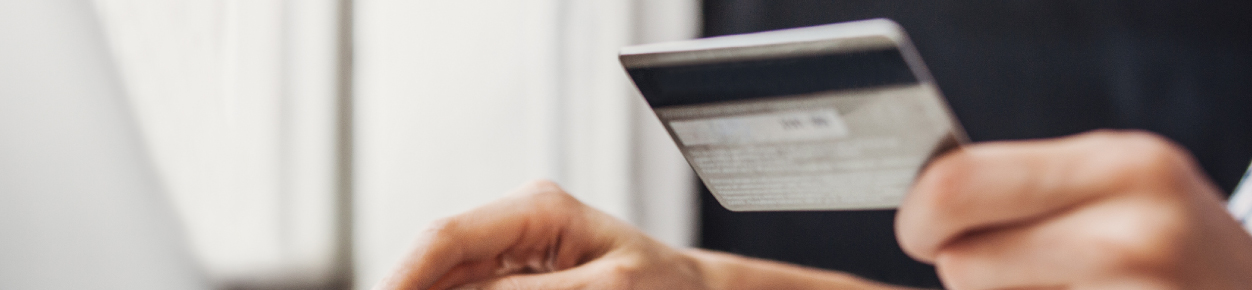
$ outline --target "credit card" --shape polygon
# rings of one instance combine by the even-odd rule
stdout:
[[[1252,165],[1250,165],[1229,199],[1227,205],[1228,211],[1244,226],[1245,230],[1252,232],[1252,180]]]
[[[620,60],[635,84],[701,180],[721,205],[732,211],[867,210],[897,208],[921,169],[934,157],[969,141],[903,30],[896,23],[885,18],[810,27],[628,47],[621,49]]]

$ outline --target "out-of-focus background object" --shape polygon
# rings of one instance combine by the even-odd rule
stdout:
[[[139,134],[125,104],[120,84],[89,2],[73,0],[0,1],[0,38],[6,43],[0,47],[0,289],[209,289],[183,242],[178,226],[142,149]]]
[[[699,1],[647,0],[574,1],[191,0],[186,1],[93,0],[122,75],[136,123],[193,252],[209,279],[221,288],[304,289],[368,288],[398,260],[412,238],[431,221],[485,203],[530,178],[554,179],[584,201],[631,222],[668,243],[683,247],[695,243],[696,196],[693,175],[663,130],[632,89],[615,58],[618,47],[630,44],[692,38],[699,34]]]

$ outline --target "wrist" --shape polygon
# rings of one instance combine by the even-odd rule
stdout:
[[[728,254],[698,249],[687,249],[683,252],[693,260],[701,277],[708,289],[749,289],[740,287],[731,287],[738,284],[733,281],[736,276],[735,272],[739,272],[743,271],[742,261],[736,261],[736,256]]]
[[[688,249],[684,253],[695,261],[705,285],[710,289],[736,290],[741,289],[907,289],[902,287],[895,287],[867,280],[845,273],[817,269],[717,252],[698,249]]]

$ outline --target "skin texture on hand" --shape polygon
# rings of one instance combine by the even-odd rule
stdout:
[[[1206,179],[1185,151],[1160,137],[1146,133],[1100,131],[1061,139],[980,144],[964,147],[933,162],[916,184],[897,214],[896,234],[904,251],[918,260],[934,264],[948,289],[1244,289],[1252,286],[1252,240],[1225,211],[1216,188]]]
[[[415,247],[394,273],[375,289],[443,289],[707,289],[694,259],[651,239],[626,223],[583,205],[551,182],[539,181],[522,186],[503,199],[465,213],[437,222],[420,237]]]
[[[550,182],[538,181],[523,186],[498,201],[436,223],[419,237],[417,244],[391,276],[378,285],[376,289],[436,290],[451,289],[761,289],[873,289],[894,289],[844,274],[700,250],[679,251],[666,246],[648,237],[630,225],[582,204]]]
[[[1207,180],[1185,151],[1160,137],[1148,133],[1102,131],[1055,139],[966,145],[937,159],[923,172],[896,215],[896,232],[901,247],[913,258],[934,264],[947,289],[1244,289],[1252,285],[1252,238],[1226,213],[1217,189]],[[653,240],[631,226],[578,202],[554,184],[542,181],[525,185],[501,200],[441,221],[425,232],[395,272],[375,289],[818,289],[894,289],[845,274],[700,250],[677,251]]]

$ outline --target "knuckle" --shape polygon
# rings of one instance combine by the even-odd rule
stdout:
[[[528,182],[523,187],[523,194],[528,198],[540,201],[559,202],[564,202],[574,199],[558,185],[556,183],[549,180],[541,179]]]
[[[552,190],[561,191],[560,186],[555,182],[551,180],[545,179],[536,179],[527,182],[525,186],[529,188],[537,189],[535,191],[548,191]]]
[[[1175,184],[1188,168],[1188,152],[1162,136],[1143,131],[1103,131],[1096,134],[1104,139],[1099,149],[1095,154],[1113,159],[1107,163],[1110,168],[1106,171],[1111,173],[1110,181],[1124,187],[1147,186],[1158,188]]]
[[[1142,156],[1140,165],[1144,168],[1154,172],[1158,171],[1171,169],[1177,167],[1185,154],[1182,149],[1175,145],[1167,139],[1158,135],[1144,132],[1131,132],[1125,139],[1126,146],[1132,149],[1137,155]]]
[[[932,163],[915,185],[914,191],[927,201],[923,203],[935,210],[957,208],[950,206],[964,201],[962,194],[972,181],[970,174],[977,165],[975,160],[963,151],[958,151],[944,156]]]
[[[507,199],[511,202],[521,205],[530,211],[541,215],[554,214],[567,214],[574,210],[582,207],[582,203],[566,192],[558,185],[553,181],[542,179],[538,179],[530,181],[515,189],[508,195]]]
[[[553,186],[551,187],[544,187],[534,191],[528,192],[527,199],[539,209],[566,209],[578,207],[581,203],[574,197],[558,187]]]

